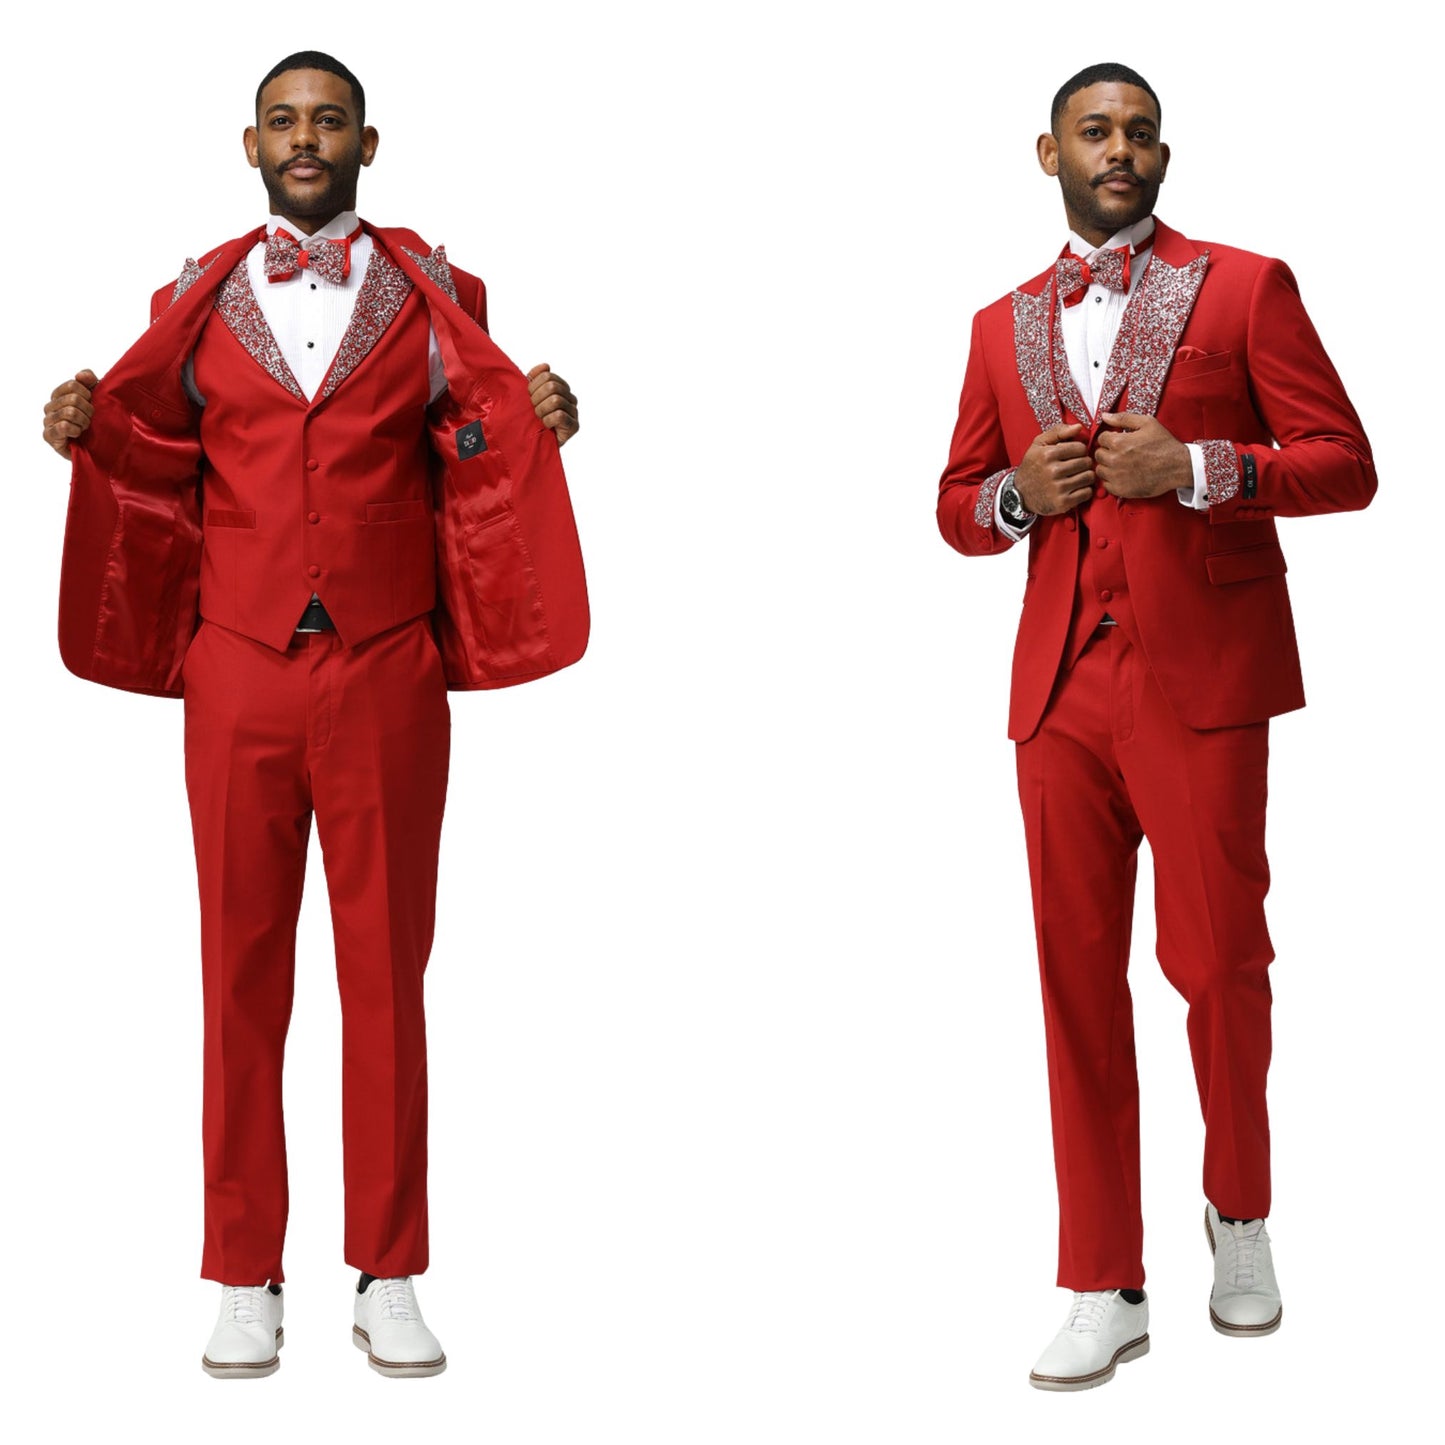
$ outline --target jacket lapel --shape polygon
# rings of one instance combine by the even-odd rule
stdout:
[[[215,301],[216,311],[244,349],[285,389],[305,404],[307,399],[295,378],[258,303],[250,283],[247,260],[244,255],[222,284]]]
[[[369,354],[399,312],[413,288],[413,283],[384,251],[373,234],[373,248],[348,326],[331,366],[316,397],[318,403],[329,397]]]
[[[1172,229],[1156,223],[1155,249],[1144,275],[1124,314],[1099,394],[1098,412],[1111,411],[1127,388],[1127,410],[1147,416],[1155,413],[1179,338],[1192,311],[1209,263],[1209,251],[1196,252],[1190,242]]]
[[[1050,355],[1050,337],[1054,330],[1055,292],[1053,274],[1044,277],[1041,293],[1035,294],[1019,289],[1012,292],[1015,356],[1020,380],[1041,432],[1061,424],[1063,418]]]

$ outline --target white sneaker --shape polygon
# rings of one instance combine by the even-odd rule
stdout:
[[[1053,1391],[1076,1391],[1095,1387],[1112,1380],[1117,1365],[1140,1357],[1149,1351],[1147,1299],[1133,1305],[1124,1299],[1118,1290],[1075,1292],[1066,1323],[1040,1357],[1029,1377],[1032,1387]]]
[[[279,1367],[279,1349],[284,1342],[282,1325],[283,1301],[281,1292],[273,1294],[266,1285],[245,1287],[223,1286],[219,1317],[202,1359],[202,1369],[216,1379],[258,1378],[273,1374]]]
[[[1216,1332],[1237,1337],[1252,1337],[1270,1334],[1280,1327],[1283,1306],[1273,1267],[1270,1241],[1262,1218],[1235,1224],[1223,1221],[1213,1204],[1206,1205],[1205,1228],[1214,1257],[1214,1283],[1210,1300],[1210,1317]]]
[[[365,1291],[355,1294],[353,1342],[368,1353],[369,1365],[380,1374],[394,1377],[427,1376],[441,1373],[446,1367],[446,1358],[437,1339],[422,1319],[410,1276],[390,1279],[374,1279]]]

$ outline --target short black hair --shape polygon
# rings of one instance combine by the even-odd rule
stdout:
[[[353,95],[358,126],[364,124],[365,114],[365,97],[363,87],[354,74],[343,64],[328,54],[315,50],[297,52],[278,62],[264,77],[257,89],[255,105],[258,117],[262,92],[269,83],[283,73],[299,70],[318,70],[335,75],[348,83]]]
[[[1134,86],[1145,91],[1154,101],[1157,118],[1163,114],[1159,99],[1152,86],[1137,72],[1121,63],[1103,62],[1086,67],[1063,84],[1055,95],[1051,108],[1050,129],[1058,137],[1060,120],[1068,100],[1078,91],[1100,83],[1113,82]]]

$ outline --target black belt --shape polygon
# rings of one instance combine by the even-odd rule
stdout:
[[[297,633],[314,633],[335,631],[335,625],[318,597],[313,596],[302,615],[295,629]]]

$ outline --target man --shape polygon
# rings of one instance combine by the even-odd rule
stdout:
[[[97,682],[186,700],[186,770],[200,883],[205,1024],[205,1243],[201,1274],[222,1284],[221,1311],[202,1364],[217,1379],[264,1377],[279,1366],[287,1192],[280,1082],[294,971],[295,930],[312,812],[322,838],[342,1000],[346,1258],[359,1272],[352,1337],[385,1376],[439,1374],[446,1357],[419,1312],[411,1277],[427,1268],[426,1084],[422,978],[432,940],[437,861],[450,744],[446,690],[507,686],[547,674],[580,658],[589,627],[581,558],[557,448],[577,429],[576,399],[543,365],[523,378],[485,334],[485,288],[409,231],[374,228],[355,216],[357,178],[378,149],[359,82],[332,56],[305,51],[285,58],[262,81],[244,144],[271,202],[268,223],[204,256],[154,298],[152,327],[100,383],[87,371],[57,388],[46,408],[45,438],[74,464],[61,593],[61,650],[70,669]]]
[[[1188,1003],[1188,1032],[1206,1127],[1203,1179],[1215,1274],[1209,1313],[1217,1331],[1249,1339],[1277,1330],[1283,1314],[1265,1224],[1271,1198],[1265,1087],[1270,1038],[1264,835],[1268,719],[1305,702],[1275,518],[1365,507],[1377,486],[1368,442],[1282,263],[1228,247],[1188,240],[1152,216],[1169,161],[1155,91],[1126,66],[1102,63],[1080,72],[1059,89],[1037,159],[1059,181],[1071,235],[1055,265],[978,314],[937,518],[945,540],[966,555],[998,554],[1027,539],[1028,575],[1013,667],[1009,735],[1015,740],[1042,982],[1060,1218],[1059,1284],[1075,1291],[1068,1319],[1029,1377],[1042,1390],[1089,1389],[1148,1348],[1139,1187],[1137,1084],[1126,973],[1137,846],[1147,836],[1155,865],[1159,960]]]

